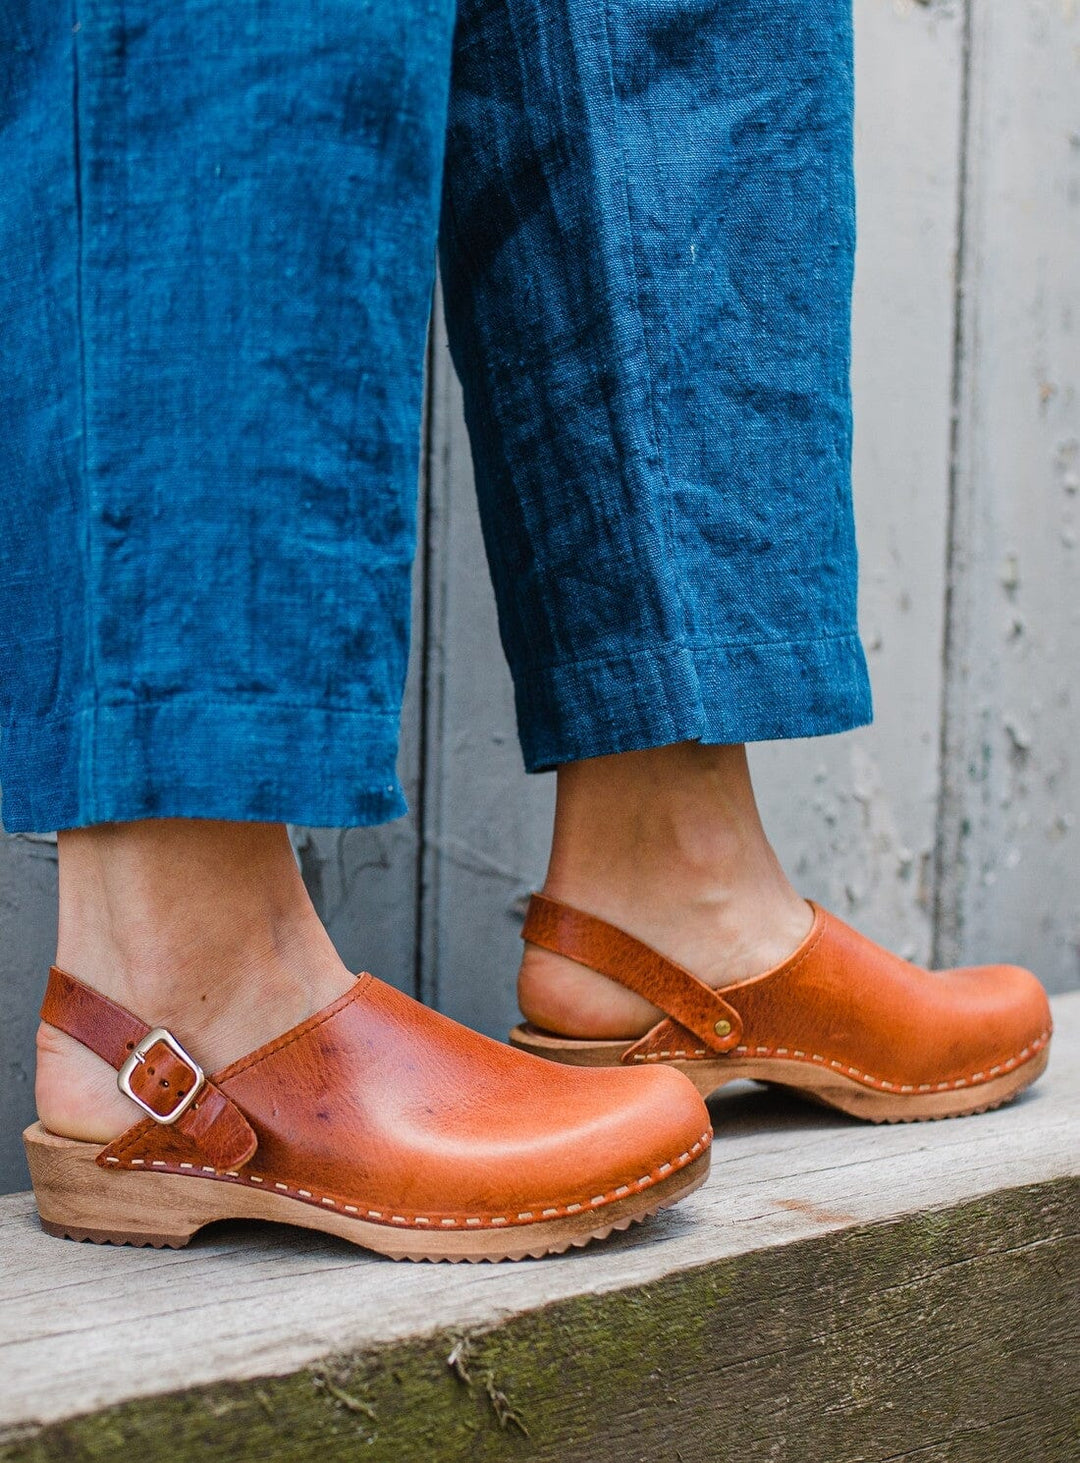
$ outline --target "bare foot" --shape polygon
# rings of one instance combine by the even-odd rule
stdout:
[[[812,911],[787,880],[761,826],[743,746],[711,747],[686,743],[576,762],[560,768],[552,852],[543,892],[618,925],[716,987],[763,972],[792,954],[811,928]],[[574,961],[527,944],[519,973],[518,996],[523,1015],[535,1026],[564,1035],[602,1039],[639,1036],[659,1019],[660,1013],[642,998]]]
[[[60,913],[57,965],[148,1021],[168,1028],[208,1073],[222,1068],[314,1013],[348,990],[355,978],[342,964],[308,898],[283,826],[177,819],[105,825],[59,833]],[[38,1115],[45,1127],[60,1136],[108,1142],[143,1115],[118,1089],[113,1068],[73,1039],[43,1022],[38,1030],[36,1092]]]

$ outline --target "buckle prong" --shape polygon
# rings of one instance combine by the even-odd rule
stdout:
[[[117,1086],[122,1093],[133,1101],[158,1123],[165,1125],[175,1123],[192,1104],[205,1083],[205,1074],[198,1064],[167,1029],[159,1027],[151,1030],[135,1046],[119,1070],[117,1077]],[[131,1088],[131,1078],[137,1067],[145,1062],[147,1053],[158,1043],[163,1043],[192,1073],[192,1084],[171,1112],[163,1115],[156,1111]]]

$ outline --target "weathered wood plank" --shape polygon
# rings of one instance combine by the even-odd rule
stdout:
[[[768,1373],[766,1390],[743,1398],[798,1413],[796,1384],[828,1359],[829,1417],[856,1416],[868,1397],[887,1398],[889,1366],[914,1393],[934,1374],[941,1390],[951,1369],[1002,1345],[1009,1327],[1020,1355],[1028,1342],[1017,1327],[1033,1313],[1047,1327],[1064,1280],[1048,1295],[1044,1262],[1061,1265],[1069,1215],[1076,1219],[1080,1098],[1080,994],[1059,1000],[1056,1056],[1044,1082],[1011,1108],[956,1122],[879,1128],[862,1125],[758,1089],[735,1090],[713,1102],[718,1137],[712,1179],[692,1200],[631,1234],[572,1257],[501,1267],[397,1266],[305,1231],[220,1229],[175,1252],[98,1249],[50,1241],[37,1230],[28,1195],[0,1201],[0,1426],[22,1428],[184,1389],[296,1374],[339,1354],[371,1356],[384,1347],[403,1347],[430,1371],[445,1366],[445,1335],[486,1331],[516,1316],[531,1336],[529,1315],[555,1303],[589,1302],[551,1329],[545,1385],[580,1409],[562,1374],[590,1363],[570,1316],[614,1314],[588,1308],[597,1297],[615,1297],[638,1320],[631,1334],[613,1333],[621,1365],[659,1345],[673,1365],[687,1327],[710,1348],[712,1400],[736,1407],[747,1376]],[[650,1320],[652,1287],[700,1283],[713,1300],[669,1303]],[[793,1430],[785,1454],[794,1463],[838,1463],[850,1454],[798,1454]],[[1006,1309],[973,1323],[985,1290],[1000,1295]],[[790,1387],[771,1366],[772,1354],[791,1357]],[[879,1252],[873,1234],[883,1224],[897,1231]],[[1026,1266],[1034,1266],[1022,1307],[1019,1287]],[[978,1266],[998,1254],[1004,1269],[982,1272]],[[785,1260],[788,1249],[808,1246],[802,1259]],[[855,1370],[842,1371],[845,1346]],[[948,1215],[975,1204],[967,1218]],[[823,1400],[811,1389],[807,1408]]]
[[[953,515],[946,753],[939,947],[945,959],[1011,958],[1033,963],[1053,989],[1075,985],[1080,977],[1080,857],[1077,668],[1080,603],[1080,9],[1062,0],[1028,0],[1022,5],[971,5],[971,47],[963,242],[963,303]]]
[[[120,1455],[167,1463],[179,1456],[207,1456],[220,1463],[365,1457],[383,1463],[529,1458],[534,1463],[593,1463],[665,1460],[697,1463],[896,1463],[900,1459],[965,1463],[1074,1463],[1080,1388],[1076,1367],[1080,1184],[1063,1181],[1000,1192],[958,1206],[727,1259],[612,1293],[576,1295],[475,1331],[451,1331],[335,1357],[275,1378],[197,1388],[127,1404],[32,1432],[22,1426],[0,1436],[3,1463],[44,1463],[73,1457],[110,1463]]]

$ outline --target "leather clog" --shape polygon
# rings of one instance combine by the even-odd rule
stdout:
[[[562,1063],[592,1067],[658,1065],[673,1067],[690,1077],[703,1095],[739,1077],[777,1084],[855,1116],[876,1121],[931,1119],[976,1113],[1009,1101],[1038,1077],[1047,1063],[1051,1033],[1050,1009],[1044,990],[1031,972],[1008,964],[930,972],[886,951],[816,904],[810,933],[788,959],[765,973],[715,990],[662,954],[602,919],[541,894],[533,894],[522,931],[524,940],[583,964],[634,991],[655,1006],[660,1019],[645,1035],[631,1040],[586,1040],[520,1025],[510,1035],[514,1046]]]
[[[690,1083],[673,1071],[572,1071],[554,1066],[470,1031],[363,972],[345,995],[295,1028],[209,1077],[171,1032],[147,1024],[70,975],[52,968],[41,1018],[90,1048],[117,1070],[119,1087],[140,1111],[131,1128],[107,1145],[58,1137],[35,1123],[24,1134],[41,1224],[51,1234],[100,1242],[181,1246],[202,1226],[226,1218],[261,1218],[327,1231],[394,1258],[491,1260],[559,1252],[622,1228],[691,1193],[707,1177],[711,1134],[705,1105]]]

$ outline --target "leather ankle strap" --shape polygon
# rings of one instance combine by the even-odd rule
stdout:
[[[145,1126],[173,1125],[191,1141],[213,1169],[237,1169],[252,1158],[258,1144],[254,1130],[234,1103],[205,1075],[172,1034],[149,1026],[129,1011],[54,965],[50,971],[40,1019],[70,1036],[108,1062],[118,1072],[120,1089],[146,1113]],[[126,1146],[134,1129],[123,1135],[100,1156],[105,1159],[112,1147]]]
[[[742,1038],[742,1022],[738,1012],[713,989],[690,972],[643,942],[598,917],[540,893],[532,894],[521,934],[523,939],[591,968],[642,996],[714,1052],[731,1051]]]

